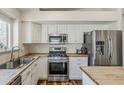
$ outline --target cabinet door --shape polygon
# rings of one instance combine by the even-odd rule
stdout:
[[[75,25],[67,25],[67,29],[68,37],[68,43],[76,43],[76,32],[74,26]]]
[[[69,69],[70,75],[70,79],[75,79],[73,80],[79,79],[77,80],[81,79],[81,75],[82,77],[80,69],[81,62],[80,59],[76,58],[78,57],[72,57],[74,58],[70,58],[70,65],[69,63],[70,67],[70,71]]]
[[[38,39],[37,34],[36,24],[33,24],[32,22],[31,26],[32,24],[31,28],[32,38],[32,42],[30,43],[36,43],[37,41],[37,37]]]
[[[32,43],[41,43],[41,25],[40,24],[32,23]]]
[[[67,31],[68,35],[69,43],[83,43],[83,34],[82,25],[68,25],[67,27]]]
[[[38,58],[31,66],[32,68],[31,69],[32,81],[32,85],[36,85],[38,81],[39,76],[38,75],[38,63],[37,65],[38,61]]]
[[[96,84],[90,77],[89,79],[89,75],[88,77],[83,71],[82,74],[82,85],[96,85]]]
[[[31,85],[32,84],[31,81],[31,67],[29,67],[21,74],[22,80],[22,85]]]
[[[83,66],[87,66],[86,62],[87,63],[89,63],[85,61],[87,61],[87,57],[70,57],[69,70],[69,75],[70,79],[76,79],[81,80],[82,76],[82,71],[80,69],[81,64]]]
[[[29,75],[22,83],[22,85],[32,85],[31,79],[31,75]]]
[[[75,32],[76,38],[76,42],[74,43],[83,43],[83,33],[82,26],[80,25],[75,25],[75,29],[76,33]]]
[[[63,34],[67,34],[67,25],[65,24],[59,24],[57,25],[58,31],[58,33]]]
[[[56,24],[48,24],[47,27],[48,34],[58,33],[58,25]]]
[[[46,24],[43,24],[41,28],[42,28],[41,41],[41,43],[48,43],[48,29]]]
[[[88,66],[88,57],[83,57],[82,60],[83,60],[82,65],[84,66]]]
[[[37,66],[36,67],[35,73],[36,77],[35,76],[36,85],[39,79],[39,64],[40,58],[38,58],[36,62]]]
[[[24,22],[23,25],[23,43],[40,43],[41,41],[41,25],[39,24],[34,23],[30,22]]]
[[[35,69],[31,69],[33,70],[32,73],[31,79],[32,85],[37,85],[38,80],[37,79],[37,75],[38,71],[37,68],[33,68]]]
[[[31,27],[31,22],[23,22],[22,25],[22,30],[23,34],[22,32],[23,36],[23,43],[31,43],[32,42],[32,38]]]
[[[70,62],[69,67],[69,78],[73,80],[80,79],[78,77],[80,76],[78,74],[79,72],[78,68],[79,70],[77,63],[75,62]]]
[[[47,57],[41,57],[41,61],[39,65],[40,65],[39,74],[40,79],[42,80],[46,80],[48,77],[47,73],[48,75],[47,68]]]
[[[77,64],[76,62],[77,66],[77,79],[80,79],[81,81],[82,76],[82,72],[80,68],[80,66],[84,65],[83,64],[83,60],[81,59],[77,59]]]
[[[42,36],[41,25],[39,25],[37,26],[38,36],[38,42],[41,43],[42,42],[41,39],[42,41]]]

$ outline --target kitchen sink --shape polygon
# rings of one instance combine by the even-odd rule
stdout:
[[[27,64],[31,62],[31,61],[35,59],[36,58],[17,58],[19,59],[15,59],[14,62],[17,63],[15,62],[22,64]]]
[[[17,69],[22,67],[34,60],[36,58],[18,58],[14,60],[15,61],[5,63],[0,65],[0,69]]]

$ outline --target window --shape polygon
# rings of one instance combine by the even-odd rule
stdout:
[[[12,40],[13,40],[12,36],[13,38],[13,32],[12,27],[13,23],[12,19],[4,15],[3,16],[0,12],[0,53],[2,51],[3,52],[9,50],[10,50],[10,49],[13,44]]]
[[[10,48],[10,41],[11,43],[10,38],[11,40],[10,35],[10,24],[6,22],[0,20],[0,50],[2,50]]]

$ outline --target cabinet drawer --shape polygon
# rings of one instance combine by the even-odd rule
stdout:
[[[75,62],[77,65],[88,66],[88,58],[86,57],[70,57],[69,62],[70,60],[70,64]]]

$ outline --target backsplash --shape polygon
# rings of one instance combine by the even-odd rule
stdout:
[[[52,47],[56,45],[40,44],[27,44],[24,46],[28,46],[28,52],[31,53],[48,53],[49,51],[49,47]],[[67,53],[75,53],[76,52],[76,48],[81,48],[82,45],[80,44],[75,44],[71,43],[73,44],[59,45],[57,45],[55,46],[62,47],[67,47]]]

